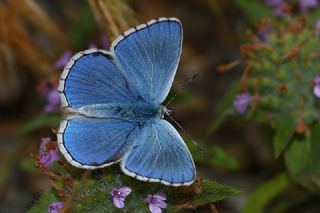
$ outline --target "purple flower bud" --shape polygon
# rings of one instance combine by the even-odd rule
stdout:
[[[41,138],[40,150],[39,151],[40,155],[43,155],[48,151],[47,146],[48,143],[51,142],[51,139],[48,137],[44,138]]]
[[[49,147],[49,142],[50,144],[51,140],[48,136],[47,138],[43,138],[41,139],[40,150],[39,149],[40,156],[39,163],[43,165],[46,168],[50,167],[55,161],[57,161],[61,160],[60,156],[58,154],[58,148],[55,146],[53,146]]]
[[[128,196],[131,192],[132,191],[130,187],[125,186],[118,189],[117,188],[113,188],[110,193],[110,194],[113,198],[113,202],[116,207],[119,208],[124,208],[124,203],[126,196]]]
[[[272,11],[274,16],[281,17],[285,17],[289,14],[286,14],[283,10],[283,6],[284,8],[285,4],[281,5],[278,6],[272,8],[274,9]]]
[[[265,4],[270,7],[272,8],[273,15],[281,17],[285,17],[286,15],[283,11],[283,7],[287,4],[282,0],[265,0]]]
[[[110,46],[110,42],[108,36],[106,34],[102,34],[100,37],[100,42],[103,49],[108,50]]]
[[[314,86],[313,91],[315,96],[319,98],[320,98],[320,76],[316,76],[313,80],[313,84]]]
[[[165,202],[166,198],[165,194],[161,192],[159,192],[153,195],[149,194],[148,195],[145,199],[145,202],[149,204],[149,209],[151,213],[161,213],[163,209],[167,207],[167,203]]]
[[[63,207],[63,202],[54,202],[50,203],[48,210],[48,213],[60,213],[60,212]]]
[[[265,4],[270,7],[279,6],[283,5],[284,3],[284,1],[282,0],[265,0]]]
[[[318,7],[319,5],[317,1],[318,0],[299,0],[299,4],[301,12],[304,13],[305,13],[310,9]]]
[[[96,43],[95,42],[91,42],[88,46],[89,49],[97,49],[98,48]]]
[[[57,161],[61,160],[58,154],[58,149],[54,149],[56,150],[50,150],[46,153],[45,154],[40,156],[40,158],[39,162],[46,168],[50,167],[55,161]]]
[[[256,34],[260,41],[265,42],[267,42],[267,38],[268,32],[266,29],[262,29],[260,30],[256,33]]]
[[[48,90],[48,92],[46,96],[47,100],[47,104],[44,109],[44,112],[50,113],[48,112],[55,112],[59,110],[60,104],[60,98],[58,92],[57,87],[53,87],[52,89]]]
[[[249,104],[252,99],[252,96],[248,93],[241,93],[240,95],[236,96],[233,103],[236,110],[238,112],[241,114],[243,114],[246,110]]]
[[[318,18],[316,22],[316,33],[318,37],[320,34],[320,18]]]
[[[68,50],[64,52],[60,57],[54,64],[54,67],[58,69],[61,69],[65,67],[69,61],[73,54],[74,53],[70,50]]]

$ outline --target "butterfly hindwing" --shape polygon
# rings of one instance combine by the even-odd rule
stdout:
[[[140,180],[154,182],[160,182],[167,185],[179,186],[182,185],[189,185],[195,180],[195,166],[190,153],[182,138],[181,137],[171,124],[164,120],[160,119],[156,119],[147,122],[142,129],[140,134],[137,139],[137,142],[132,151],[128,153],[121,163],[121,167],[124,173]]]
[[[129,102],[134,100],[132,93],[128,89],[126,81],[122,74],[113,62],[110,53],[102,50],[90,49],[89,50],[81,52],[72,57],[72,58],[64,70],[60,80],[59,87],[60,97],[63,107],[69,107],[76,109],[86,105],[114,102]]]
[[[67,160],[73,165],[77,167],[91,169],[99,168],[107,166],[115,162],[117,162],[133,147],[133,139],[137,137],[135,135],[139,132],[138,126],[136,123],[115,119],[99,119],[80,117],[73,117],[61,123],[58,135],[58,142],[60,150]]]
[[[124,33],[124,36],[120,37],[112,43],[111,51],[114,56],[115,62],[119,67],[123,73],[126,79],[130,79],[130,85],[134,91],[142,97],[146,101],[153,104],[159,104],[163,102],[171,87],[176,71],[180,56],[182,41],[182,30],[180,20],[173,18],[161,18],[157,20],[152,20],[145,24],[139,26]]]

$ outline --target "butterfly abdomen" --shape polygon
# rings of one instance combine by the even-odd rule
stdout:
[[[113,118],[125,120],[129,121],[140,122],[146,121],[157,116],[158,116],[158,112],[160,107],[152,106],[154,105],[138,102],[134,103],[119,103],[97,104],[89,105],[79,108],[78,112],[83,115],[88,117],[99,118]]]

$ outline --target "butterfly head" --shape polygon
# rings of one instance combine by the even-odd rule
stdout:
[[[164,118],[164,115],[171,115],[173,111],[168,109],[164,106],[162,105],[160,105],[160,107],[158,111],[158,114],[160,118]]]

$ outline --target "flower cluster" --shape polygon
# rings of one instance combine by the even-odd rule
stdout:
[[[158,193],[151,195],[153,194],[148,194],[146,198],[145,197],[145,201],[149,206],[149,208],[150,212],[155,213],[161,213],[163,208],[166,208],[167,206],[166,201],[165,203],[166,198],[165,194],[161,192],[158,192]],[[126,196],[128,196],[131,192],[132,191],[130,187],[125,186],[118,189],[117,188],[113,188],[110,193],[110,194],[113,198],[113,202],[116,207],[119,208],[124,208],[124,203]]]
[[[264,44],[268,45],[268,48],[272,46],[273,45],[272,41],[269,39],[274,40],[275,36],[271,34],[273,33],[271,29],[270,28],[272,27],[268,21],[265,21],[260,24],[257,25],[258,29],[259,29],[257,33],[256,32],[256,37]],[[251,102],[255,99],[257,100],[258,98],[259,97],[255,98],[248,92],[243,92],[245,93],[241,93],[235,97],[233,101],[233,105],[235,109],[238,113],[243,114],[247,111],[247,109]],[[313,94],[316,98],[320,98],[320,75],[316,75],[318,76],[312,76],[313,80],[312,81],[313,90]],[[317,1],[301,1],[300,4],[304,3],[303,7],[306,8],[312,8],[318,6],[318,5]],[[280,4],[280,2],[284,2],[281,0],[268,0],[270,1],[266,1],[267,5],[272,6]],[[315,33],[318,37],[320,34],[320,19],[318,19],[316,23],[315,29]],[[278,86],[278,90],[283,92],[286,89],[283,84],[280,83]],[[289,59],[289,56],[294,58],[295,54],[291,53],[287,56]],[[309,87],[309,94],[312,94],[311,89],[311,87]],[[259,68],[263,68],[261,65]]]
[[[286,15],[283,10],[283,8],[287,5],[285,1],[283,0],[265,0],[265,4],[270,7],[272,8],[273,13],[275,16],[279,16],[281,17],[286,16]],[[305,14],[311,9],[313,9],[319,7],[319,4],[317,0],[299,0],[298,3],[301,13]]]

